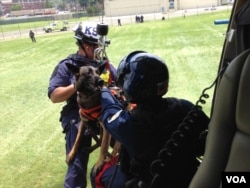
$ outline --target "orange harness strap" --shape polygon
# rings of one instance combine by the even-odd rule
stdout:
[[[98,106],[88,109],[81,107],[80,106],[80,110],[81,114],[89,120],[94,120],[98,119],[99,115],[100,117],[101,111],[101,105],[98,105]]]

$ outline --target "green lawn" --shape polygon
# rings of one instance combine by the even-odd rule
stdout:
[[[51,72],[59,60],[76,51],[76,47],[72,32],[61,32],[59,33],[37,36],[37,43],[33,44],[29,38],[8,39],[0,42],[0,94],[1,98],[0,109],[0,188],[25,188],[29,187],[36,188],[62,188],[66,168],[64,146],[64,136],[59,121],[59,113],[63,104],[52,104],[47,96],[47,88]],[[160,56],[166,61],[170,72],[170,84],[168,96],[174,96],[188,99],[195,103],[198,99],[203,89],[211,84],[215,78],[217,71],[227,25],[214,25],[214,20],[229,18],[229,13],[224,11],[211,14],[190,16],[185,18],[173,18],[168,20],[147,22],[140,24],[124,25],[120,27],[114,26],[110,27],[108,36],[111,40],[111,44],[107,49],[107,53],[113,64],[117,66],[121,59],[128,53],[134,50],[144,50]],[[209,115],[212,97],[211,95],[204,107],[205,111]],[[90,156],[89,170],[97,158],[97,151]]]

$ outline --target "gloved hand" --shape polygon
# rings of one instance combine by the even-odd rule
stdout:
[[[124,108],[126,108],[128,104],[128,103],[124,95],[123,96],[123,92],[119,87],[115,86],[112,86],[108,87],[112,95],[118,100],[119,100],[119,102],[123,104]]]

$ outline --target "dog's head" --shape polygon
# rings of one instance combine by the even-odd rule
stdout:
[[[100,78],[100,74],[104,71],[105,67],[105,64],[103,64],[97,67],[91,66],[86,66],[78,67],[72,64],[68,63],[66,63],[67,66],[69,70],[71,70],[74,75],[75,75],[76,81],[75,86],[77,91],[85,94],[86,96],[94,94],[98,89],[99,91],[101,87],[104,83],[104,81]]]

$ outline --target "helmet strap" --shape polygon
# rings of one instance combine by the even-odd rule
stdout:
[[[86,51],[82,41],[78,40],[77,43],[79,47],[80,45],[80,47],[84,52],[86,57],[88,58],[88,55]]]

